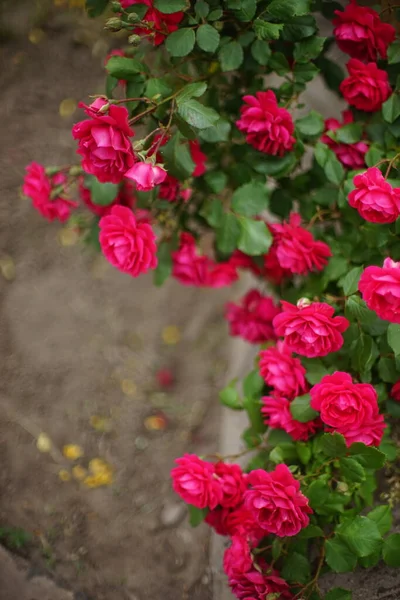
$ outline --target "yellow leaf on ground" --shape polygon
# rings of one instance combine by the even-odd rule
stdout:
[[[83,450],[79,445],[75,445],[71,444],[72,445],[65,445],[63,448],[63,455],[68,459],[73,461],[76,460],[80,458],[84,455],[84,451]]]
[[[65,482],[70,481],[71,477],[70,473],[66,470],[65,469],[61,469],[58,474],[61,481]]]
[[[75,111],[77,107],[77,102],[75,99],[71,98],[64,98],[66,99],[62,100],[59,106],[59,113],[61,117],[66,118],[72,116]]]
[[[170,345],[174,345],[178,343],[180,341],[181,337],[180,331],[178,327],[174,325],[170,325],[165,327],[162,332],[162,338],[165,344]]]
[[[89,463],[89,469],[92,474],[85,478],[83,482],[87,487],[94,488],[102,486],[111,485],[113,481],[113,470],[111,466],[105,461],[99,458],[94,458]]]
[[[44,453],[49,452],[50,452],[52,445],[51,439],[50,439],[48,435],[44,433],[40,433],[40,434],[37,439],[36,445],[39,451]]]
[[[144,424],[147,430],[152,431],[160,431],[165,429],[167,425],[167,421],[165,417],[162,415],[154,415],[148,417],[144,420]]]
[[[33,44],[38,44],[43,40],[45,36],[45,32],[42,29],[38,28],[33,28],[29,33],[28,37],[29,41]]]
[[[11,257],[7,256],[0,259],[0,271],[2,275],[7,281],[11,281],[15,279],[16,273],[15,263]]]
[[[87,470],[83,467],[79,465],[77,465],[72,468],[72,473],[73,477],[79,481],[82,481],[87,475]]]
[[[137,387],[135,383],[131,380],[127,379],[123,379],[121,383],[121,388],[124,394],[129,395],[127,396],[133,397],[136,395],[137,391]]]
[[[90,417],[90,424],[96,431],[101,432],[107,432],[111,431],[112,427],[112,424],[110,419],[106,417],[102,417],[97,415],[94,415]]]

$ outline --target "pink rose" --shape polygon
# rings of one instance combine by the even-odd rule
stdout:
[[[334,27],[334,33],[337,44],[342,51],[350,55],[351,57],[365,61],[377,61],[379,53],[383,59],[387,59],[387,48],[395,39],[396,32],[393,26],[382,22],[378,13],[372,9],[358,5],[355,0],[350,0],[350,2],[343,11],[335,10],[337,16],[333,21]]]
[[[219,507],[209,511],[206,516],[204,520],[209,526],[213,528],[215,532],[219,535],[226,536],[231,535],[227,528],[226,524],[226,520],[232,509]]]
[[[264,559],[260,558],[257,561],[257,565],[250,568],[246,571],[240,571],[239,564],[244,564],[244,558],[241,559],[241,563],[239,563],[239,545],[238,543],[234,554],[224,557],[224,565],[231,569],[228,575],[228,583],[234,595],[240,600],[268,600],[269,598],[283,600],[292,600],[294,597],[291,593],[287,582],[280,577],[278,572],[266,563]],[[238,566],[238,569],[232,569],[232,566]],[[235,562],[236,556],[238,560]],[[230,549],[225,552],[228,553]]]
[[[72,132],[73,138],[79,140],[78,153],[83,157],[82,166],[85,171],[96,176],[100,182],[108,182],[117,183],[121,182],[126,172],[134,163],[136,159],[132,146],[130,138],[135,133],[129,128],[127,108],[111,104],[107,113],[98,112],[108,103],[103,99],[98,99],[89,106],[82,104],[79,105],[85,107],[85,112],[92,118],[76,123],[73,127]]]
[[[135,277],[157,266],[155,235],[150,225],[146,223],[138,223],[133,213],[129,208],[121,206],[114,206],[108,215],[102,217],[99,223],[100,230],[99,239],[102,252],[108,261],[120,271]]]
[[[365,220],[374,223],[394,223],[400,214],[400,188],[393,188],[385,179],[380,171],[377,167],[371,167],[361,174],[355,176],[353,180],[356,189],[350,192],[348,199],[350,206],[356,209]]]
[[[235,336],[239,336],[252,343],[261,343],[270,340],[276,339],[276,337],[272,323],[274,317],[280,313],[280,309],[274,303],[273,299],[268,296],[263,296],[257,289],[252,289],[242,298],[240,304],[229,302],[226,306],[226,311],[225,315],[230,325],[230,335]]]
[[[400,402],[400,379],[392,386],[391,390],[390,395],[393,400]]]
[[[249,540],[252,546],[256,546],[265,535],[265,532],[260,528],[253,515],[246,507],[243,503],[238,506],[230,509],[224,518],[224,522],[228,536],[238,535],[242,536]]]
[[[241,109],[241,117],[236,123],[237,128],[246,134],[246,141],[256,149],[267,154],[278,156],[282,156],[288,151],[292,150],[296,140],[293,135],[294,131],[294,125],[291,114],[284,108],[279,107],[274,92],[270,90],[266,92],[257,92],[256,96],[248,95],[243,97],[245,104]]]
[[[189,146],[192,159],[195,164],[195,168],[192,174],[194,177],[198,177],[204,174],[206,170],[205,164],[207,157],[201,150],[200,144],[198,140],[189,140]]]
[[[311,388],[311,407],[320,413],[321,420],[333,430],[343,435],[348,446],[355,442],[361,442],[367,445],[379,445],[385,426],[383,416],[379,414],[379,410],[376,392],[372,385],[365,383],[353,383],[351,376],[347,373],[338,371],[331,375],[324,376],[320,383]]]
[[[283,311],[274,318],[273,325],[277,336],[284,337],[287,348],[291,351],[310,358],[325,356],[340,349],[343,344],[343,338],[341,334],[347,329],[350,323],[346,318],[339,316],[334,317],[334,308],[325,303],[316,302],[302,306],[296,306],[284,301],[280,301]]]
[[[303,423],[295,420],[292,416],[290,410],[290,402],[285,398],[275,395],[261,398],[263,404],[261,411],[264,418],[264,423],[268,426],[274,429],[282,429],[292,437],[295,441],[306,441],[320,429],[322,425],[321,421],[318,419]]]
[[[125,177],[131,179],[135,182],[137,191],[149,191],[164,181],[168,173],[164,169],[157,165],[153,165],[147,162],[137,162],[125,173]]]
[[[260,352],[260,373],[267,385],[273,388],[276,393],[282,395],[290,400],[299,395],[304,394],[307,390],[307,384],[305,378],[306,371],[298,358],[294,358],[291,353],[283,342],[278,342],[276,346],[267,349]]]
[[[150,24],[150,28],[142,27],[135,27],[134,32],[140,35],[146,36],[153,39],[154,45],[158,45],[162,43],[167,35],[178,29],[178,25],[185,15],[181,11],[168,14],[162,13],[154,7],[154,0],[121,0],[121,6],[125,9],[136,4],[143,4],[149,7],[142,20],[147,22]]]
[[[215,476],[215,469],[213,464],[202,460],[197,456],[193,454],[185,454],[184,456],[175,460],[177,466],[172,469],[171,474],[174,490],[185,502],[194,506],[200,509],[207,508],[214,509],[220,502],[222,498],[222,488],[220,482]]]
[[[75,208],[79,205],[65,197],[67,179],[65,175],[59,172],[52,176],[47,175],[44,167],[36,162],[32,162],[26,168],[26,173],[22,190],[23,194],[30,198],[35,209],[45,218],[49,221],[59,220],[60,222],[64,222],[69,219],[71,212],[71,208]]]
[[[383,263],[383,267],[373,266],[367,267],[363,272],[360,278],[358,286],[364,300],[369,308],[374,311],[382,319],[395,323],[400,323],[400,262],[396,262],[389,258],[386,258]]]
[[[250,553],[250,549],[248,541],[245,537],[236,535],[232,537],[230,548],[225,550],[223,561],[223,567],[226,574],[231,578],[236,575],[240,575],[252,569],[253,567],[253,561]]]
[[[157,382],[160,388],[163,389],[168,389],[172,387],[175,382],[175,378],[171,370],[166,368],[162,368],[157,371],[156,376]]]
[[[311,233],[300,225],[301,221],[300,215],[293,212],[290,216],[289,223],[284,222],[281,224],[271,224],[270,227],[274,237],[273,244],[270,251],[275,251],[277,260],[281,268],[295,274],[299,274],[304,275],[314,270],[321,271],[326,265],[331,254],[330,248],[324,242],[316,241]]]
[[[333,150],[336,156],[343,165],[345,167],[349,169],[357,169],[365,167],[365,155],[368,150],[368,145],[364,142],[360,141],[355,143],[349,144],[336,141],[325,133],[321,138],[321,141],[327,145]],[[343,122],[341,123],[336,119],[332,118],[325,120],[325,132],[334,132],[340,129],[344,126],[353,122],[354,119],[350,109],[342,112],[343,118]]]
[[[206,256],[202,256],[197,253],[195,240],[191,234],[183,232],[180,239],[180,245],[178,250],[172,253],[173,263],[173,268],[172,275],[184,285],[192,285],[198,287],[209,287],[218,288],[231,284],[238,279],[237,269],[234,264],[229,261],[218,263]]]
[[[300,484],[293,476],[285,464],[280,464],[271,472],[267,472],[261,469],[252,470],[248,475],[248,482],[251,488],[245,492],[245,505],[251,511],[260,527],[267,533],[271,533],[281,537],[297,535],[301,529],[307,526],[309,522],[308,514],[313,513],[308,504],[308,500],[300,491]]]
[[[376,64],[372,62],[364,64],[357,59],[351,58],[347,64],[349,76],[340,83],[340,91],[347,102],[358,109],[368,112],[374,112],[380,110],[383,104],[389,97],[391,93],[391,89],[386,71],[379,69]]]
[[[244,475],[240,466],[236,464],[228,464],[221,462],[215,463],[215,473],[219,481],[222,488],[222,498],[219,504],[223,507],[234,507],[240,504],[247,486],[246,483],[246,476]]]

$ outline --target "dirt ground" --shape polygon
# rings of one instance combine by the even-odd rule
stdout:
[[[208,567],[208,529],[191,530],[184,509],[171,490],[169,476],[174,458],[189,450],[203,454],[217,450],[219,415],[216,391],[224,380],[228,336],[221,317],[227,293],[186,289],[172,283],[156,290],[147,276],[134,280],[113,270],[101,258],[74,246],[66,247],[59,244],[59,225],[46,223],[18,193],[25,165],[33,159],[46,164],[64,164],[75,160],[70,123],[80,118],[79,111],[69,118],[60,117],[58,108],[63,98],[85,99],[87,94],[102,90],[101,58],[93,56],[91,45],[73,43],[74,29],[57,21],[29,38],[25,30],[0,48],[1,70],[0,258],[15,261],[15,279],[8,281],[0,275],[0,368],[0,526],[22,527],[33,534],[33,541],[22,551],[30,560],[32,573],[49,572],[58,582],[76,592],[76,599],[116,600],[177,599],[206,600],[211,597],[212,574]],[[75,480],[61,481],[59,471],[79,464],[86,467],[91,458],[105,459],[114,469],[114,482],[109,486],[90,490]],[[167,366],[173,370],[177,382],[170,392],[161,394],[154,377],[158,368]],[[86,454],[76,464],[66,460],[60,452],[65,444],[79,444]],[[44,433],[53,441],[52,452],[41,453],[36,446],[38,434]],[[93,416],[108,429],[98,432],[93,426]],[[166,428],[157,430],[152,427],[166,420]],[[160,421],[145,420],[152,415],[161,416]],[[0,600],[18,600],[3,597],[0,584]]]

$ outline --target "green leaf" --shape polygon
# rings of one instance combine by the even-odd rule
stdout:
[[[220,50],[218,56],[221,66],[222,71],[225,72],[234,70],[238,69],[241,65],[243,61],[244,55],[242,46],[236,41],[231,41],[224,45]]]
[[[278,445],[271,451],[269,455],[269,459],[276,464],[284,462],[291,464],[297,459],[297,453],[295,445],[291,442],[283,442]]]
[[[194,127],[201,129],[205,129],[214,125],[220,118],[217,112],[213,108],[207,107],[199,103],[198,101],[192,99],[178,106],[178,112],[185,121]]]
[[[209,13],[210,8],[208,4],[208,3],[203,0],[197,0],[195,4],[195,13],[197,18],[200,19],[206,18]]]
[[[393,123],[400,115],[400,97],[397,93],[393,93],[386,102],[384,102],[382,106],[382,110],[383,118],[389,123]]]
[[[253,168],[256,172],[278,178],[286,175],[293,170],[297,158],[293,152],[289,152],[283,158],[265,155],[259,162],[252,161]]]
[[[311,408],[310,403],[310,394],[306,394],[301,396],[296,397],[290,404],[290,411],[294,419],[298,421],[303,423],[308,422],[316,418],[318,414],[315,410]]]
[[[187,4],[186,0],[154,0],[154,5],[157,10],[164,14],[171,14],[176,12],[183,11],[187,8]]]
[[[222,223],[224,213],[223,210],[223,206],[220,199],[214,198],[212,199],[207,199],[204,204],[200,211],[200,215],[205,218],[207,222],[210,226],[214,228],[218,228]]]
[[[346,454],[347,448],[344,437],[340,434],[336,433],[324,433],[320,439],[320,447],[326,456],[334,458],[342,456]]]
[[[325,37],[311,36],[295,44],[294,55],[294,60],[299,63],[306,63],[315,58],[322,52],[325,42],[327,38]]]
[[[342,573],[352,571],[355,569],[357,562],[357,558],[353,552],[349,549],[345,543],[336,537],[329,539],[325,542],[326,557],[326,561],[329,567],[336,573]]]
[[[283,24],[270,23],[259,18],[253,22],[254,30],[258,38],[264,40],[279,40],[280,33],[284,26]]]
[[[324,600],[352,600],[352,592],[343,588],[335,588],[331,590],[325,595]]]
[[[259,375],[258,370],[253,370],[247,375],[243,381],[243,391],[245,396],[250,397],[255,397],[260,396],[264,386],[264,382],[263,378]]]
[[[324,537],[324,531],[318,526],[311,524],[299,532],[298,537],[301,539],[310,539],[318,537]]]
[[[306,583],[310,577],[310,563],[308,559],[303,555],[297,552],[292,552],[286,557],[284,565],[281,574],[285,581],[292,582]]]
[[[247,22],[251,20],[254,16],[256,12],[257,5],[255,0],[226,0],[228,8],[232,10],[234,14],[237,19],[243,22]]]
[[[318,163],[324,170],[325,174],[329,181],[339,186],[344,177],[345,173],[344,169],[342,165],[336,157],[333,151],[326,145],[320,142],[318,142],[315,147],[315,158]]]
[[[355,267],[349,271],[345,277],[341,280],[340,284],[343,289],[345,295],[348,296],[357,292],[358,288],[358,283],[361,275],[364,269],[362,265],[359,267]]]
[[[395,533],[385,538],[383,546],[383,559],[386,564],[391,567],[400,567],[400,533]]]
[[[293,17],[305,15],[309,14],[310,10],[310,0],[274,0],[268,5],[267,10],[273,17],[284,20],[288,20]]]
[[[296,63],[293,70],[295,81],[299,83],[306,83],[312,80],[319,72],[319,68],[315,66],[311,61],[307,63]]]
[[[350,455],[354,456],[363,467],[370,469],[378,469],[382,467],[386,462],[386,458],[385,454],[381,452],[377,449],[373,447],[366,445],[360,442],[355,442],[357,443],[352,444],[349,450]]]
[[[118,194],[119,190],[118,184],[108,183],[103,183],[99,182],[97,178],[93,177],[89,179],[89,186],[91,193],[91,199],[94,204],[102,206],[107,206],[111,204],[115,199]]]
[[[308,382],[314,385],[320,382],[320,381],[324,376],[329,374],[329,372],[323,363],[320,359],[312,359],[302,358],[302,363],[306,370],[306,378]]]
[[[350,482],[359,483],[365,480],[366,478],[364,469],[357,460],[353,458],[341,457],[339,461],[339,466],[342,474],[345,479]]]
[[[322,117],[317,111],[311,110],[306,116],[301,118],[296,121],[296,127],[299,132],[303,135],[308,136],[317,136],[321,134],[324,130],[324,121]]]
[[[195,34],[193,29],[189,28],[182,28],[175,31],[168,36],[166,42],[166,47],[171,56],[176,57],[182,57],[187,55],[193,50],[195,42]]]
[[[136,75],[144,70],[144,65],[137,60],[132,58],[117,56],[111,56],[106,65],[106,69],[110,75],[118,79],[127,80]]]
[[[217,30],[212,26],[208,24],[203,24],[198,28],[196,36],[196,40],[199,47],[203,50],[207,52],[215,52],[219,45],[220,41],[220,36]]]
[[[391,506],[385,505],[381,505],[383,506],[378,506],[368,513],[367,517],[371,520],[375,522],[381,535],[383,535],[389,532],[392,526],[393,519]]]
[[[153,98],[157,96],[166,97],[171,94],[172,90],[166,82],[164,78],[151,78],[147,80],[144,95],[148,98]]]
[[[268,193],[265,184],[254,181],[243,185],[234,191],[232,198],[232,209],[237,213],[241,215],[248,216],[258,215],[259,214],[268,207]]]
[[[222,404],[232,409],[237,410],[242,410],[244,407],[236,387],[237,380],[235,379],[227,385],[224,389],[219,392],[219,399]]]
[[[154,284],[157,286],[161,286],[170,275],[172,271],[172,258],[171,254],[172,250],[172,246],[171,242],[164,241],[159,243],[158,248],[157,255],[158,263],[156,268],[154,272]]]
[[[224,213],[221,226],[216,230],[216,243],[218,250],[224,254],[231,254],[237,247],[240,236],[240,228],[238,220],[234,214],[230,213]]]
[[[397,369],[395,359],[391,358],[381,357],[378,363],[378,373],[382,381],[389,383],[394,383],[398,380],[400,375]]]
[[[211,11],[208,15],[208,21],[214,21],[218,20],[223,16],[223,12],[221,8],[219,8]]]
[[[214,193],[218,193],[222,192],[225,188],[227,184],[228,179],[226,174],[222,171],[209,171],[204,176],[205,180],[211,189]],[[221,201],[218,201],[220,206],[222,207]]]
[[[363,133],[363,129],[360,123],[350,123],[343,126],[336,130],[335,135],[335,139],[339,142],[347,144],[355,143],[361,140]]]
[[[246,254],[253,256],[265,254],[269,249],[272,243],[272,235],[266,225],[263,221],[258,221],[244,217],[238,217],[241,232],[238,244],[239,249]]]
[[[329,494],[329,489],[325,481],[318,479],[311,482],[307,489],[305,493],[309,500],[311,506],[314,511],[319,512],[319,509],[323,507],[328,498]]]
[[[260,39],[256,39],[253,43],[251,47],[251,53],[254,59],[260,64],[264,66],[267,65],[269,60],[271,56],[271,49],[269,45],[266,41]]]
[[[86,3],[85,7],[89,17],[93,18],[101,15],[105,10],[108,4],[108,0],[86,0]]]
[[[290,71],[290,66],[286,57],[282,52],[274,52],[271,56],[269,63],[269,67],[279,75],[284,75]]]
[[[352,552],[358,557],[365,557],[375,552],[380,549],[382,542],[382,538],[377,525],[375,522],[364,516],[356,516],[350,521],[340,526],[340,533],[337,534],[347,545]]]
[[[204,82],[194,82],[196,83],[191,83],[184,86],[178,93],[176,97],[176,101],[178,106],[186,102],[194,97],[198,97],[202,96],[205,92],[207,88],[207,84]]]
[[[391,323],[388,328],[387,333],[387,340],[389,345],[392,349],[396,356],[400,355],[400,324]]]
[[[247,413],[251,426],[252,430],[256,433],[263,433],[266,429],[260,409],[259,400],[260,399],[256,398],[246,396],[243,399],[243,406]]]
[[[119,80],[116,78],[109,75],[107,75],[106,78],[105,91],[106,95],[108,98],[112,98],[114,89],[117,87]]]
[[[200,509],[191,505],[188,505],[189,515],[189,520],[190,524],[192,527],[196,527],[202,523],[207,515],[209,511],[209,509],[208,508]]]
[[[161,153],[164,158],[168,172],[179,179],[184,179],[192,174],[195,167],[187,142],[179,132],[172,136],[168,143],[161,148]]]
[[[228,141],[231,129],[231,123],[219,117],[219,120],[211,127],[204,129],[199,132],[200,137],[207,142],[212,143]]]
[[[391,64],[396,64],[400,62],[400,40],[393,42],[388,48],[387,54],[388,56],[388,63]]]
[[[354,346],[352,346],[352,352],[351,363],[354,370],[362,375],[370,371],[376,359],[379,355],[379,351],[375,343],[371,337],[361,332],[356,341]]]

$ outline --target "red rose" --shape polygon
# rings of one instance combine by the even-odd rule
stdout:
[[[320,383],[311,388],[311,407],[320,413],[321,420],[333,430],[343,435],[348,446],[355,442],[361,442],[367,445],[379,445],[385,427],[383,416],[379,414],[379,410],[376,392],[372,385],[365,383],[353,384],[351,376],[347,373],[338,371],[331,375],[324,376]]]
[[[400,401],[400,379],[392,386],[390,394],[391,398],[396,401]]]
[[[202,460],[197,456],[193,454],[185,454],[184,456],[175,460],[177,466],[172,469],[171,474],[174,490],[185,502],[194,506],[200,509],[207,508],[213,509],[220,503],[222,496],[222,488],[220,482],[215,476],[215,469],[213,464]]]
[[[367,267],[363,272],[360,278],[358,286],[364,300],[369,308],[374,311],[382,319],[395,323],[400,323],[400,262],[396,262],[389,258],[386,258],[383,263],[383,267],[373,266]]]
[[[99,223],[100,231],[99,239],[102,252],[108,261],[120,271],[135,277],[157,266],[155,235],[149,223],[138,223],[133,213],[129,208],[121,206],[113,206],[109,214],[102,217]]]
[[[377,61],[379,54],[384,60],[387,56],[387,48],[395,39],[396,32],[393,26],[382,22],[377,12],[370,8],[359,6],[355,0],[350,0],[350,2],[343,11],[335,10],[337,16],[333,21],[334,27],[334,33],[337,44],[342,51],[348,54],[352,57],[365,61]]]
[[[344,167],[351,169],[357,169],[365,167],[365,155],[368,150],[368,145],[364,142],[360,141],[355,143],[350,144],[336,141],[329,136],[325,134],[321,137],[321,141],[329,146],[334,152],[337,157]],[[334,132],[340,129],[344,126],[353,122],[354,120],[353,116],[350,110],[343,111],[343,122],[341,123],[336,119],[332,118],[325,120],[325,132]]]
[[[288,151],[292,150],[296,140],[293,135],[294,131],[294,125],[291,114],[284,108],[279,107],[274,93],[270,90],[266,92],[257,92],[255,96],[247,95],[242,98],[246,104],[241,108],[241,117],[236,123],[237,128],[246,134],[246,142],[258,150],[267,154],[278,156],[282,156]]]
[[[121,6],[125,9],[136,4],[146,5],[149,7],[142,19],[142,21],[146,21],[152,26],[148,29],[145,27],[138,27],[134,29],[134,32],[140,35],[146,35],[154,39],[154,45],[160,45],[168,34],[178,29],[178,25],[185,15],[181,11],[168,14],[162,13],[154,7],[154,0],[121,0]],[[154,29],[156,32],[152,33]]]
[[[307,384],[305,378],[306,371],[298,358],[294,358],[291,353],[283,342],[278,342],[276,346],[272,347],[260,352],[260,373],[268,386],[272,387],[277,394],[292,399],[299,395],[304,394],[307,390]]]
[[[223,561],[223,569],[230,579],[233,576],[242,574],[252,569],[253,567],[253,561],[251,556],[249,544],[246,538],[242,536],[235,535],[232,538],[230,547],[225,550]]]
[[[215,473],[219,480],[222,490],[222,498],[219,504],[223,507],[235,507],[241,503],[246,486],[246,476],[244,475],[240,466],[236,464],[228,464],[221,462],[215,463]]]
[[[254,566],[246,572],[235,571],[230,573],[229,580],[229,585],[234,595],[240,600],[268,600],[269,598],[283,600],[291,600],[295,597],[291,593],[287,582],[282,579],[277,571],[267,564],[262,558],[257,560],[257,568]],[[239,555],[238,548],[236,554]]]
[[[308,504],[308,500],[300,491],[300,484],[293,476],[285,464],[280,464],[271,472],[267,472],[261,469],[252,470],[248,475],[248,481],[250,488],[245,493],[245,505],[252,513],[259,526],[267,533],[271,533],[281,537],[297,535],[301,529],[307,526],[309,522],[308,514],[313,513]]]
[[[356,189],[350,192],[348,199],[351,206],[358,210],[359,214],[367,221],[374,223],[394,223],[400,214],[400,188],[393,188],[385,179],[380,171],[377,167],[371,167],[361,174],[355,176],[353,180]]]
[[[189,146],[192,159],[195,164],[195,168],[193,171],[192,176],[197,177],[201,176],[205,173],[206,169],[205,163],[207,159],[207,157],[201,150],[200,144],[198,140],[189,140]]]
[[[380,110],[383,104],[389,97],[391,93],[391,89],[386,71],[379,69],[375,63],[364,64],[357,59],[353,58],[347,63],[349,76],[340,83],[340,91],[347,102],[358,109],[368,112],[374,112]]]
[[[277,336],[284,337],[287,348],[291,351],[310,358],[325,356],[332,352],[338,351],[343,346],[343,338],[341,334],[348,328],[349,322],[346,318],[339,316],[334,317],[334,308],[325,303],[316,302],[309,304],[296,306],[284,301],[280,301],[283,311],[274,318],[273,325]]]
[[[276,253],[276,257],[281,268],[295,274],[299,274],[304,275],[314,270],[322,270],[327,263],[331,253],[330,249],[324,242],[316,241],[311,233],[307,230],[300,226],[301,220],[300,214],[292,213],[290,216],[289,223],[284,222],[281,224],[271,224],[270,228],[274,236],[272,250]]]
[[[88,173],[95,175],[100,182],[108,182],[117,183],[121,182],[127,170],[131,168],[136,159],[132,146],[130,138],[135,133],[129,128],[128,117],[128,111],[124,106],[110,105],[106,113],[100,113],[101,108],[107,104],[104,99],[98,99],[88,107],[82,103],[79,105],[85,107],[85,112],[92,118],[76,123],[73,127],[72,132],[74,139],[80,140],[77,152],[83,157],[82,164],[83,169]]]
[[[125,177],[131,179],[135,182],[137,191],[149,191],[164,181],[167,175],[166,171],[158,165],[154,165],[148,162],[137,162],[125,173]]]
[[[273,299],[268,296],[263,296],[257,289],[252,289],[242,298],[240,304],[229,302],[226,306],[226,311],[225,315],[230,325],[230,335],[235,336],[239,336],[252,343],[261,343],[270,340],[276,339],[276,337],[272,323],[274,317],[280,313],[280,309],[274,303]]]
[[[229,285],[238,279],[237,269],[234,264],[229,261],[221,263],[217,263],[208,257],[197,254],[195,240],[191,234],[185,232],[181,234],[179,249],[172,253],[173,265],[172,275],[184,285],[192,285],[198,287],[210,287],[217,288]]]
[[[275,395],[261,398],[263,405],[261,409],[265,424],[274,429],[282,429],[292,437],[296,441],[304,441],[308,440],[310,436],[315,434],[317,430],[321,428],[322,424],[320,420],[317,419],[303,423],[296,420],[292,417],[290,410],[290,402],[285,398]]]
[[[69,219],[72,208],[76,208],[79,205],[66,197],[66,187],[67,179],[65,175],[59,172],[52,176],[48,176],[44,167],[36,162],[33,162],[26,166],[26,173],[22,190],[23,194],[30,198],[34,207],[43,217],[49,221],[59,220],[60,222],[64,222]]]

